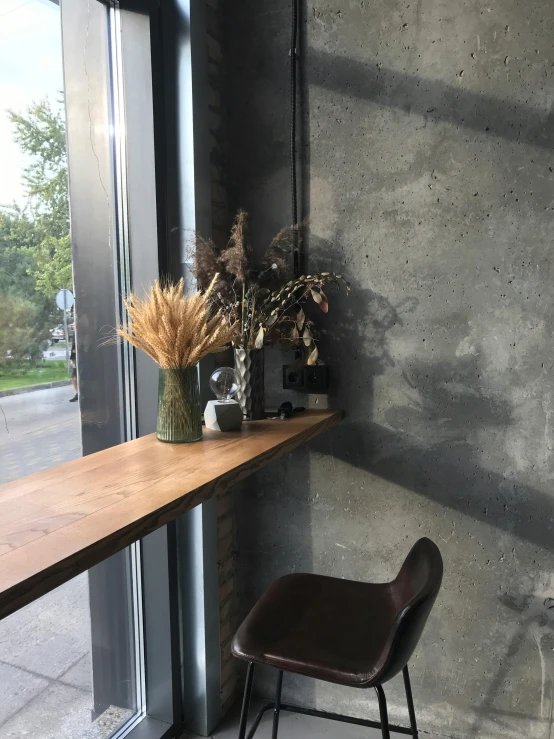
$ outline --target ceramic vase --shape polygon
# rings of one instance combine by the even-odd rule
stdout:
[[[259,420],[265,418],[264,366],[264,349],[246,350],[238,347],[234,350],[235,358],[235,368],[239,378],[239,388],[236,397],[243,411],[244,418],[248,420]]]

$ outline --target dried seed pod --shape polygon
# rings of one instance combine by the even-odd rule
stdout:
[[[260,349],[263,347],[265,330],[263,326],[260,326],[258,333],[255,340],[254,348],[256,349]]]
[[[314,346],[314,347],[308,358],[307,363],[309,365],[314,365],[316,362],[319,356],[317,346]]]

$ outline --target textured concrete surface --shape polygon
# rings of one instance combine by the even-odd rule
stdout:
[[[74,669],[90,651],[90,621],[87,576],[81,575],[0,622],[0,661],[34,674],[51,679],[60,679],[73,685],[78,681]],[[68,680],[63,677],[71,670]]]
[[[8,721],[0,727],[1,736],[6,739],[19,739],[24,736],[35,736],[44,739],[76,739],[81,736],[90,724],[90,696],[82,691],[55,683],[49,687]]]
[[[78,403],[68,403],[69,399],[74,395],[71,387],[62,387],[36,391],[32,393],[0,398],[0,484],[14,480],[20,477],[76,458],[81,456],[81,439]]]
[[[83,574],[0,622],[0,738],[7,739],[34,736],[43,739],[94,739],[108,736],[130,713],[112,707],[91,725],[92,694],[90,649],[91,645],[89,602],[87,575]],[[68,404],[69,389],[65,387],[0,399],[0,428],[0,484],[75,458],[81,455],[79,412],[78,404]]]
[[[386,579],[394,574],[413,541],[425,534],[439,543],[447,566],[443,590],[413,661],[414,693],[422,729],[455,737],[491,739],[550,737],[554,670],[553,446],[554,442],[552,224],[553,192],[554,6],[541,0],[463,3],[453,1],[314,0],[303,6],[302,85],[305,93],[299,146],[303,160],[303,216],[310,217],[307,270],[328,267],[343,272],[354,285],[350,298],[332,295],[321,354],[333,365],[334,401],[349,414],[343,424],[310,447],[281,461],[278,475],[270,467],[244,487],[239,540],[242,606],[245,610],[274,578],[288,571],[305,570],[358,579]],[[290,218],[288,161],[289,1],[249,0],[227,4],[226,37],[231,206],[244,206],[252,215],[252,243],[257,250]],[[286,694],[325,707],[370,713],[363,694],[292,678]],[[390,685],[391,714],[398,721],[404,711],[400,682]],[[278,360],[269,360],[268,393],[280,400]]]
[[[42,737],[78,737],[91,723],[90,642],[90,624],[87,579],[83,574],[0,622],[0,736],[8,738],[35,735]],[[78,404],[68,404],[69,388],[63,387],[0,399],[0,428],[0,484],[80,456],[80,429]]]

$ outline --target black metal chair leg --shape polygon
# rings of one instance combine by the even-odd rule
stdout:
[[[385,695],[384,691],[381,685],[374,686],[378,697],[380,714],[382,735],[382,739],[390,739],[390,732],[389,727],[387,707]]]
[[[283,671],[279,670],[278,674],[276,691],[275,700],[273,720],[272,739],[277,739],[278,733],[278,729],[281,705],[281,697],[283,677]]]
[[[418,732],[415,713],[409,675],[408,666],[406,665],[403,669],[403,676],[407,702],[411,729],[413,738],[418,739]]]
[[[245,739],[248,716],[249,707],[252,689],[254,670],[254,663],[250,662],[248,665],[245,689],[244,694],[241,714],[238,739]]]

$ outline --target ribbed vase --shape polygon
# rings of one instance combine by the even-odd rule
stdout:
[[[181,443],[199,441],[202,437],[201,407],[197,366],[177,369],[160,369],[159,378],[157,429],[156,435],[159,440],[165,442]]]
[[[265,418],[264,362],[264,349],[245,350],[236,348],[234,352],[235,356],[235,368],[239,378],[239,388],[236,397],[242,408],[244,417],[248,420],[259,420]]]

